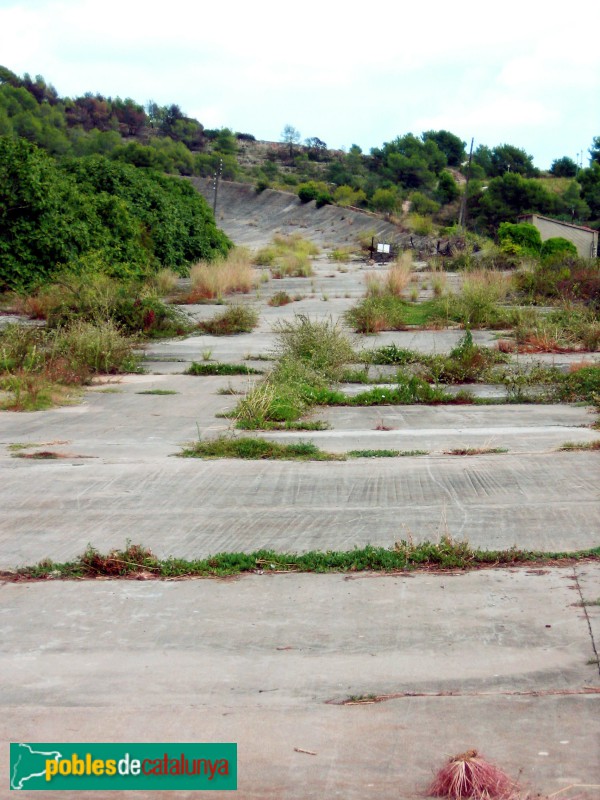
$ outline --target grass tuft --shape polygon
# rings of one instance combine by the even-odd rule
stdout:
[[[589,442],[566,442],[557,449],[560,451],[600,451],[600,440],[597,440]]]
[[[260,370],[255,369],[242,364],[234,364],[218,362],[206,363],[201,363],[194,362],[185,370],[184,374],[189,375],[201,376],[220,375],[239,375],[262,374]]]
[[[306,442],[284,444],[259,438],[221,436],[215,439],[196,442],[187,446],[179,455],[183,457],[204,458],[232,458],[258,460],[282,460],[323,461],[344,460],[344,457],[322,451],[314,443]]]

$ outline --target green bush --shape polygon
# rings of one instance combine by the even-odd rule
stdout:
[[[258,323],[259,315],[256,310],[247,306],[237,305],[232,305],[223,312],[209,320],[198,323],[198,329],[205,333],[215,335],[231,335],[251,332],[255,328]]]
[[[501,245],[511,244],[519,247],[524,254],[539,255],[542,247],[541,237],[539,231],[534,225],[527,223],[516,223],[502,222],[498,229],[498,239]]]
[[[26,140],[0,136],[0,288],[23,290],[50,280],[55,273],[65,269],[80,271],[94,264],[96,269],[121,277],[141,277],[166,266],[184,273],[190,263],[201,258],[209,260],[228,251],[231,243],[216,227],[207,203],[189,183],[99,156],[66,159],[60,163]]]
[[[420,192],[416,191],[411,193],[409,197],[411,205],[411,211],[416,214],[425,215],[431,215],[436,213],[440,209],[440,204]]]
[[[541,248],[541,255],[543,259],[554,257],[558,255],[566,255],[578,258],[578,252],[576,246],[570,241],[562,237],[553,237],[543,241]]]

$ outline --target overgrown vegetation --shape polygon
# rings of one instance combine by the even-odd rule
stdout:
[[[122,278],[145,277],[166,267],[184,273],[191,262],[200,258],[210,259],[227,252],[231,242],[216,228],[209,206],[189,183],[113,161],[99,155],[59,162],[24,139],[0,136],[0,289],[27,290],[49,281],[59,271],[89,269]]]
[[[193,265],[190,271],[191,290],[180,299],[184,303],[197,303],[212,300],[220,301],[227,295],[235,293],[248,293],[256,287],[259,278],[252,266],[252,257],[248,249],[236,247],[230,251],[228,255],[211,261],[202,261]]]
[[[259,315],[255,309],[248,306],[238,305],[231,305],[221,313],[208,320],[199,322],[197,328],[204,333],[215,335],[232,335],[250,332],[258,325]]]
[[[274,278],[295,277],[310,277],[313,273],[311,258],[319,253],[319,248],[313,243],[303,238],[298,233],[289,236],[275,235],[271,244],[257,252],[255,256],[255,263],[259,266],[269,267]]]
[[[248,573],[283,572],[359,572],[364,571],[387,572],[419,570],[475,569],[493,567],[541,564],[559,560],[563,563],[573,563],[583,560],[600,560],[600,547],[587,550],[564,552],[548,552],[525,550],[514,548],[499,551],[474,549],[465,541],[456,541],[447,536],[436,543],[429,541],[417,544],[410,540],[401,540],[389,549],[369,545],[349,551],[311,551],[303,554],[261,550],[250,553],[220,553],[204,559],[188,560],[172,557],[160,559],[142,545],[129,543],[122,549],[103,554],[90,545],[83,555],[71,562],[59,563],[47,559],[35,565],[22,567],[15,572],[1,573],[4,580],[92,579],[99,577],[126,578],[140,576],[159,578],[184,577],[218,577]]]
[[[136,371],[139,367],[139,359],[134,353],[134,348],[138,340],[123,334],[113,321],[107,320],[101,323],[76,320],[70,326],[51,329],[11,324],[0,329],[0,407],[5,410],[24,411],[42,410],[53,405],[71,401],[77,397],[77,388],[89,382],[93,374],[104,373],[112,374]]]
[[[37,320],[45,320],[49,328],[69,327],[76,320],[92,321],[100,326],[109,319],[120,331],[128,335],[139,335],[149,338],[159,338],[179,336],[191,332],[193,326],[186,315],[163,302],[152,282],[146,283],[139,280],[118,280],[90,269],[78,274],[66,272],[58,275],[54,281],[23,298],[16,298],[14,304],[16,309]]]

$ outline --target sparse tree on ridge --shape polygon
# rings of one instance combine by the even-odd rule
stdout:
[[[289,146],[289,153],[290,159],[293,158],[293,146],[301,141],[301,135],[299,131],[293,126],[289,124],[286,124],[283,129],[281,136],[283,142]]]

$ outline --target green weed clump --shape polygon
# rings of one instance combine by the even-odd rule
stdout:
[[[345,312],[345,320],[357,333],[366,334],[376,334],[385,330],[405,330],[407,326],[407,303],[400,296],[389,294],[372,294],[363,299],[356,305]]]
[[[231,305],[223,312],[210,319],[198,323],[197,328],[202,332],[213,335],[233,335],[251,332],[258,325],[259,315],[257,311],[251,307],[239,305]]]
[[[239,375],[262,374],[261,371],[241,364],[233,364],[217,362],[207,363],[208,362],[201,363],[193,362],[183,374],[200,376],[221,375]]]
[[[600,366],[586,366],[564,377],[564,381],[559,385],[558,390],[559,399],[563,401],[572,402],[580,401],[592,403],[597,406],[600,406]]]
[[[293,321],[278,321],[274,327],[277,338],[275,353],[279,361],[297,361],[331,381],[338,381],[346,364],[355,360],[356,356],[352,344],[340,325],[330,320],[311,320],[307,315],[296,315]]]
[[[281,460],[324,461],[343,460],[344,457],[322,451],[315,445],[309,442],[304,442],[285,444],[260,438],[221,436],[215,439],[192,443],[182,450],[179,455],[183,457],[204,458],[231,458],[257,460]]]
[[[461,292],[457,294],[449,294],[438,300],[438,305],[440,316],[473,328],[502,328],[510,326],[510,311],[499,304],[506,300],[510,290],[510,277],[494,271],[481,269],[472,271],[465,276],[462,287]]]
[[[452,384],[493,380],[492,367],[509,361],[508,355],[496,349],[478,346],[473,341],[471,332],[468,328],[464,335],[448,355],[437,354],[430,355],[400,348],[393,344],[369,351],[364,352],[363,357],[371,363],[383,365],[413,365],[419,372],[419,376],[428,381],[448,383]]]
[[[600,440],[596,440],[589,442],[566,442],[558,448],[561,451],[600,451]]]
[[[413,457],[417,456],[428,455],[428,451],[419,450],[407,451],[402,451],[386,449],[367,449],[365,450],[353,450],[348,452],[346,456],[353,458],[372,458],[405,457]]]
[[[264,428],[273,422],[291,422],[297,419],[314,404],[314,389],[324,390],[328,385],[336,382],[341,378],[345,364],[355,358],[351,342],[338,325],[329,320],[315,322],[304,315],[297,315],[293,321],[279,321],[275,327],[277,338],[275,346],[276,364],[266,381],[253,387],[237,406],[235,416],[239,426],[248,429]]]
[[[288,304],[293,302],[293,298],[285,291],[278,291],[272,296],[268,302],[268,305],[275,307],[280,307]]]

